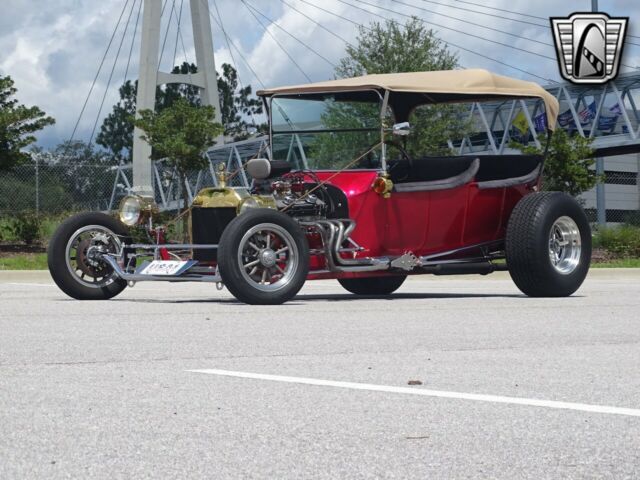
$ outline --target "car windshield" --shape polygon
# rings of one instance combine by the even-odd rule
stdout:
[[[373,146],[380,142],[380,124],[381,99],[376,91],[363,91],[326,94],[317,94],[274,96],[271,101],[272,154],[274,160],[284,160],[290,162],[294,169],[311,169],[316,170],[344,168]],[[380,168],[380,148],[378,147],[349,168]]]

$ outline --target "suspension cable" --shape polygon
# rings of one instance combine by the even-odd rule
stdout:
[[[465,3],[499,11],[538,19],[544,20],[548,23],[542,24],[535,23],[516,18],[506,17],[497,14],[484,12],[481,11],[439,2],[432,0],[420,0],[423,2],[469,12],[494,18],[504,20],[526,24],[549,30],[551,27],[548,22],[550,20],[547,18],[531,15],[524,14],[519,12],[512,11],[465,1],[460,3]],[[640,46],[640,44],[627,41],[626,45]],[[640,37],[629,34],[626,35],[629,37],[640,38]],[[532,39],[527,39],[531,41],[536,41]],[[454,0],[458,2],[462,0]],[[433,12],[433,13],[440,14],[440,13]]]
[[[232,39],[228,38],[230,43],[236,50],[236,51],[248,68],[253,74],[262,88],[266,88],[266,86],[251,65],[243,55],[241,50]],[[220,28],[223,31],[223,26],[213,14],[209,11],[209,15]],[[206,0],[200,0],[203,2]]]
[[[555,62],[557,61],[557,59],[548,55],[547,55],[511,45],[477,35],[467,32],[429,21],[423,19],[418,17],[415,17],[423,23],[428,25],[432,25],[466,35],[472,37],[499,45],[533,55]],[[392,9],[366,2],[363,0],[357,0],[359,2],[372,7],[409,18],[413,18],[413,16],[393,10]],[[340,2],[362,11],[376,15],[373,12],[349,3],[344,0],[337,0]],[[621,62],[622,66],[636,70],[640,70],[640,67],[635,67]],[[461,20],[472,25],[481,26],[463,20]],[[414,5],[404,4],[417,8],[423,9]],[[510,33],[502,31],[500,33],[507,33],[507,35],[513,35]],[[525,37],[519,37],[528,40],[532,40]],[[638,45],[634,43],[626,42],[632,45]],[[536,75],[535,75],[537,78],[542,78]],[[486,29],[490,27],[482,27]],[[396,1],[398,0],[391,0]]]
[[[91,144],[101,115],[102,109],[104,105],[111,83],[118,61],[121,50],[124,43],[131,19],[135,5],[135,0],[132,3],[126,23],[124,25],[124,30],[120,41],[105,89],[95,121],[92,130],[88,143]]]
[[[85,100],[82,108],[79,115],[68,142],[72,141],[74,137],[82,117],[87,105],[92,92],[97,82],[100,73],[115,36],[125,12],[128,4],[130,0],[126,0],[126,2],[121,12],[108,44],[100,63],[97,71]]]
[[[126,67],[125,72],[123,84],[126,83],[127,78],[131,60],[139,23],[141,11],[143,6],[144,0],[140,0],[133,34],[130,48]]]
[[[533,51],[514,46],[507,43],[500,42],[492,39],[447,26],[406,14],[381,6],[367,2],[363,0],[355,0],[362,4],[366,5],[395,14],[409,18],[417,18],[422,23],[453,31],[454,32],[485,41],[526,53],[534,55],[556,62],[556,58]],[[370,13],[372,12],[352,4],[344,0],[337,0],[340,2],[355,8],[357,8]]]
[[[311,79],[291,55],[277,39],[276,37],[268,28],[249,7],[243,0],[240,1],[259,24],[260,24],[263,29],[273,40],[279,47],[287,56],[298,70],[302,73],[305,78],[310,82],[312,81]]]
[[[536,43],[549,47],[553,47],[552,43],[545,42],[516,34],[507,31],[473,22],[468,20],[432,10],[398,0],[390,0],[396,3],[417,9],[428,13],[463,22],[467,24],[493,31],[506,35]]]
[[[433,36],[437,39],[448,45],[459,49],[502,65],[514,70],[516,70],[541,80],[553,82],[553,80],[546,78],[518,67],[470,49],[458,44],[448,41],[436,36]],[[314,4],[306,0],[298,0],[300,1],[339,18],[349,22],[371,32],[372,29],[353,20]],[[388,18],[376,13],[356,7],[365,12],[387,21]]]
[[[532,18],[544,20],[548,20],[547,18],[533,15],[515,11],[485,5],[464,0],[453,0],[462,3],[463,3],[482,7],[488,9],[519,15]]]
[[[237,73],[238,82],[242,90],[246,89],[241,79],[239,68],[234,56],[230,45],[229,38],[224,27],[224,23],[221,16],[216,0],[213,0],[214,7],[217,15],[220,21],[221,29],[226,43],[229,50],[230,56],[234,67]],[[255,126],[257,125],[255,117],[253,111],[249,108],[249,113],[252,119],[253,125]]]
[[[420,0],[423,2],[450,8],[486,16],[494,18],[512,21],[537,27],[549,28],[548,18],[539,17],[520,13],[494,7],[491,7],[480,4],[469,2],[461,2],[481,7],[515,15],[519,15],[525,17],[529,17],[544,20],[548,23],[542,24],[516,18],[507,17],[494,13],[490,13],[464,7],[460,6],[455,6],[448,3],[444,3],[431,0]]]
[[[245,0],[240,0],[246,5],[256,12],[282,31],[304,46],[309,50],[322,59],[330,65],[335,68],[337,65],[332,62],[325,57],[307,44],[293,35],[285,29],[272,19],[262,13],[258,10],[252,5]]]
[[[316,25],[342,41],[349,46],[354,46],[350,42],[340,35],[331,30],[315,20],[306,14],[289,3],[285,0],[279,0],[283,3],[296,12],[303,16]]]
[[[178,32],[177,38],[179,37],[183,54],[185,63],[189,63],[184,42],[184,39],[182,33],[180,20],[176,18],[176,20]],[[189,72],[189,77],[191,80],[191,72],[189,69],[188,74]],[[175,64],[175,60],[174,58],[174,62]]]
[[[171,25],[171,21],[173,17],[173,14],[175,10],[175,0],[172,0],[172,6],[169,13],[169,17],[165,31],[158,63],[158,70],[160,70],[163,58],[165,48],[168,35]]]
[[[179,13],[177,17],[177,29],[176,33],[175,42],[172,65],[175,66],[179,40],[179,36],[181,35],[181,22],[184,0],[181,0],[180,5]]]

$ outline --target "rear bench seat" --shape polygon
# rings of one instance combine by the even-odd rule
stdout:
[[[470,156],[424,157],[413,160],[411,168],[406,160],[393,161],[389,162],[391,178],[395,185],[394,189],[399,192],[426,191],[456,188],[475,179],[479,188],[499,188],[528,183],[536,179],[539,174],[542,163],[542,156],[536,155],[483,155],[478,157]]]
[[[540,173],[543,157],[540,155],[487,155],[485,156],[480,156],[480,167],[476,175],[476,181],[479,188],[495,188],[506,187],[530,183],[536,179]]]

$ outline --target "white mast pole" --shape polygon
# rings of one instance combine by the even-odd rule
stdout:
[[[144,8],[140,56],[136,111],[155,108],[155,100],[156,86],[169,83],[189,84],[199,87],[203,104],[215,106],[216,121],[221,123],[221,113],[216,74],[212,33],[207,0],[190,0],[194,43],[198,72],[194,74],[175,74],[158,71],[162,6],[162,0],[144,0]],[[153,195],[151,155],[151,147],[139,137],[144,133],[135,127],[133,142],[133,191],[138,194]],[[218,144],[224,143],[222,136],[217,139]]]

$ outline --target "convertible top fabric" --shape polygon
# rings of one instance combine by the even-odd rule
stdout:
[[[559,108],[557,99],[541,87],[538,84],[495,74],[483,69],[465,69],[459,70],[382,74],[378,74],[291,86],[260,90],[256,93],[261,96],[271,96],[277,94],[289,94],[331,92],[380,89],[396,92],[410,92],[440,94],[479,96],[533,97],[542,99],[547,113],[549,129],[554,129]]]

